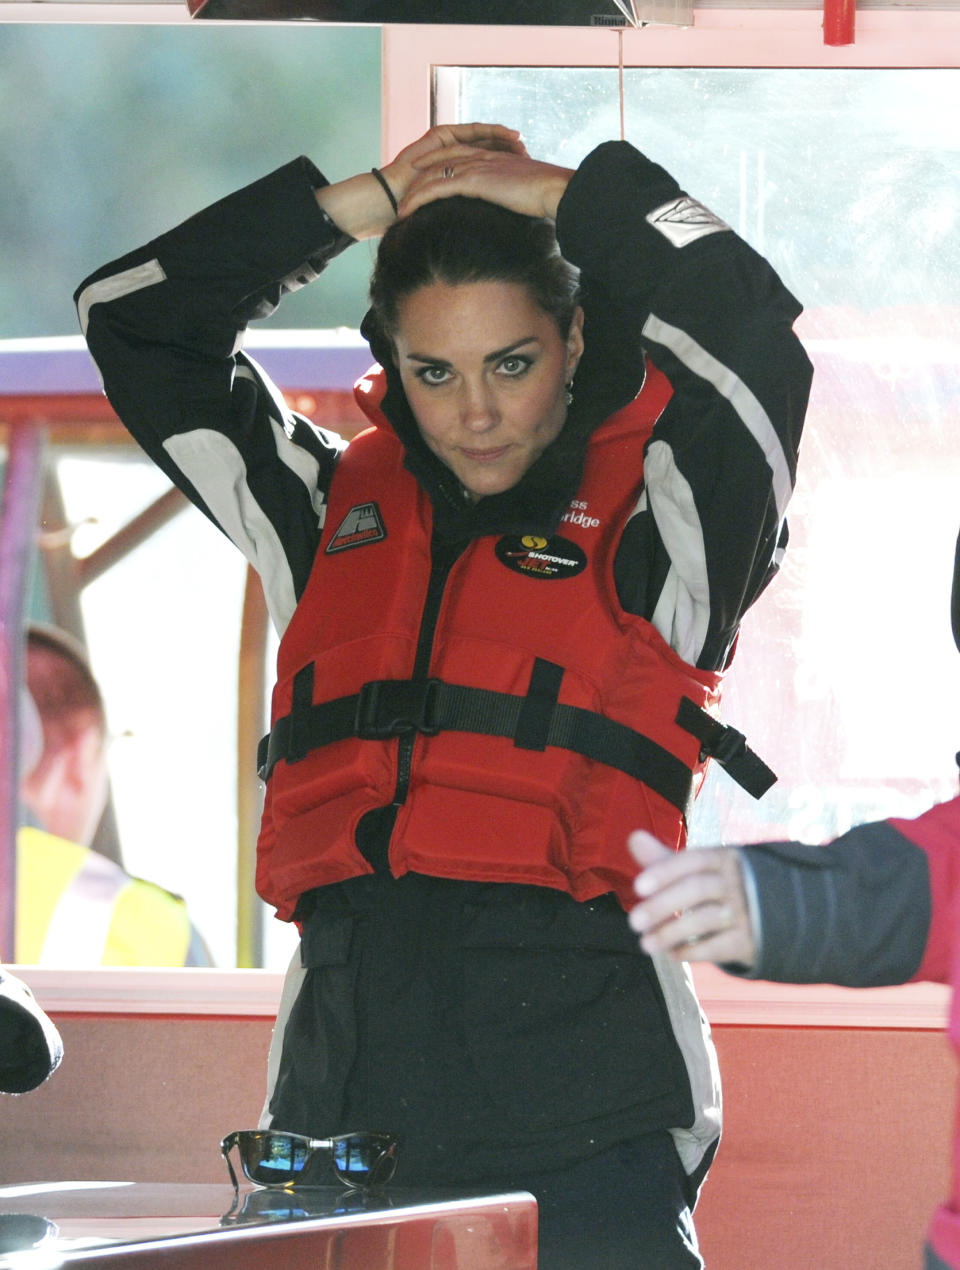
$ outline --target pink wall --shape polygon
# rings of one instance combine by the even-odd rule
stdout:
[[[262,1105],[271,1023],[269,1019],[180,1018],[167,1016],[91,1015],[53,1016],[64,1040],[64,1060],[49,1082],[28,1095],[0,1098],[0,1184],[45,1180],[123,1180],[169,1182],[217,1182],[229,1180],[219,1152],[219,1140],[233,1129],[256,1127]]]
[[[954,1057],[942,1032],[839,1028],[721,1027],[713,1029],[724,1083],[725,1132],[696,1214],[707,1270],[920,1270],[925,1229],[934,1206],[947,1196],[956,1076]]]

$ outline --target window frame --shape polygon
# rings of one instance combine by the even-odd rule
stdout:
[[[823,17],[820,9],[697,9],[693,27],[650,26],[622,31],[623,66],[919,69],[960,67],[960,10],[867,10],[858,12],[854,44],[828,47],[823,41]],[[381,133],[384,162],[434,123],[451,121],[442,100],[434,116],[433,96],[437,68],[452,66],[618,67],[621,38],[614,29],[530,27],[436,26],[398,24],[382,27]]]

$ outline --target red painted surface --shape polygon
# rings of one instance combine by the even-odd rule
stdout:
[[[279,1264],[290,1270],[536,1270],[537,1216],[533,1196],[522,1194],[422,1202],[396,1191],[392,1206],[379,1211],[335,1212],[343,1200],[336,1188],[298,1192],[254,1191],[244,1198],[269,1202],[238,1217],[222,1216],[232,1194],[230,1186],[149,1184],[70,1190],[57,1189],[15,1197],[0,1191],[0,1224],[5,1211],[44,1217],[54,1227],[43,1248],[58,1264],[102,1270],[257,1270]],[[297,1212],[301,1202],[308,1208],[306,1218]]]
[[[823,20],[824,36],[824,43],[829,46],[846,46],[854,43],[855,23],[855,0],[824,0]]]

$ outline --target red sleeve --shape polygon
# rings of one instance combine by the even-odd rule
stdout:
[[[957,899],[960,894],[960,797],[934,807],[914,820],[890,819],[890,825],[924,851],[928,859],[932,907],[931,920],[927,944],[921,963],[913,977],[917,981],[949,982],[954,943],[956,938]]]

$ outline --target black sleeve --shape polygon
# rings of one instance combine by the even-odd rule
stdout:
[[[674,391],[646,450],[643,493],[622,540],[616,563],[617,588],[625,608],[649,618],[686,661],[713,670],[725,664],[742,615],[776,573],[786,540],[785,511],[794,486],[799,444],[812,370],[791,325],[802,310],[768,263],[707,209],[686,195],[668,173],[625,142],[609,142],[590,154],[572,179],[558,212],[558,233],[564,255],[581,268],[585,292],[586,346],[576,386],[614,394],[613,407],[626,403],[640,387],[645,354],[667,375]]]
[[[262,575],[269,609],[282,632],[305,585],[323,521],[326,493],[343,442],[288,411],[279,390],[240,348],[247,322],[269,315],[287,293],[313,280],[332,257],[352,242],[317,205],[313,191],[327,182],[309,161],[301,158],[218,202],[147,245],[99,269],[81,284],[75,295],[81,326],[112,406],[144,450],[207,516],[233,540]]]
[[[857,826],[826,846],[810,846],[793,842],[759,844],[742,848],[745,882],[758,931],[758,957],[746,977],[793,983],[833,983],[854,988],[898,984],[911,980],[922,961],[931,925],[932,907],[928,854],[886,821]],[[745,973],[733,967],[723,967],[733,973]]]

